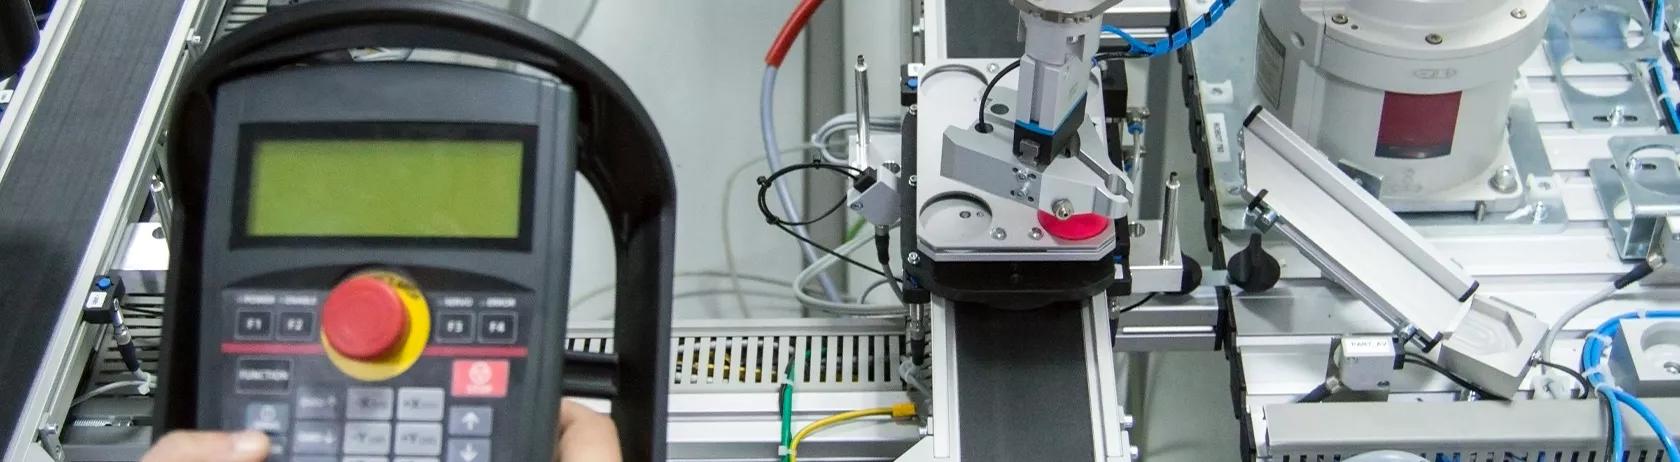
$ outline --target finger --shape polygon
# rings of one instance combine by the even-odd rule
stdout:
[[[556,460],[560,462],[621,462],[617,431],[614,422],[608,417],[579,404],[567,400],[562,402],[560,424],[561,433],[557,449]]]
[[[142,457],[141,462],[262,462],[269,454],[269,439],[261,432],[250,431],[235,433],[187,431],[170,432]]]

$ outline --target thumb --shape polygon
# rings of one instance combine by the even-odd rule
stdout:
[[[236,433],[189,431],[170,432],[163,438],[142,458],[140,462],[262,462],[269,454],[270,449],[268,437],[261,432],[251,431]]]

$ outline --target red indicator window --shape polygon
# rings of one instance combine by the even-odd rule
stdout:
[[[1427,95],[1410,94],[1389,92],[1385,94],[1377,139],[1376,156],[1385,158],[1420,159],[1443,157],[1451,154],[1462,97],[1462,92]]]

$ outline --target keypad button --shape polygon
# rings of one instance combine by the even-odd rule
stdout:
[[[506,344],[515,343],[517,336],[518,318],[516,313],[508,312],[491,312],[479,314],[479,333],[478,338],[481,343]]]
[[[440,388],[400,388],[397,393],[397,419],[402,420],[439,421],[443,419],[444,405],[444,390]]]
[[[396,427],[393,452],[398,455],[436,456],[441,453],[443,441],[442,425],[437,423],[398,423]]]
[[[294,405],[298,419],[338,419],[343,400],[334,390],[310,387],[300,387]]]
[[[505,397],[507,393],[509,362],[505,360],[455,360],[452,366],[452,382],[451,395],[458,397],[481,397],[498,398]]]
[[[351,422],[344,425],[343,450],[345,454],[368,455],[385,455],[390,453],[392,428],[390,423],[382,422]]]
[[[469,439],[449,439],[446,455],[448,462],[491,462],[491,448],[489,439]]]
[[[342,459],[342,462],[390,462],[390,459],[383,457],[373,457],[360,456],[356,457],[346,457]]]
[[[277,338],[284,340],[313,340],[315,331],[315,321],[313,313],[305,312],[286,312],[278,314],[278,329]]]
[[[276,457],[271,457],[271,460],[276,460],[285,455],[287,446],[287,439],[283,436],[274,436],[270,435],[270,455]]]
[[[442,312],[438,316],[436,340],[441,343],[472,343],[474,336],[475,328],[474,315],[470,312]]]
[[[393,462],[440,462],[440,459],[435,457],[400,457],[393,460]]]
[[[339,459],[331,457],[309,456],[296,456],[291,459],[291,462],[340,462]],[[275,459],[271,458],[269,462],[274,462]]]
[[[346,393],[346,418],[351,419],[384,420],[392,419],[394,392],[391,388],[349,388]]]
[[[339,434],[337,424],[330,422],[297,422],[292,437],[292,453],[297,454],[336,454],[342,439]]]
[[[289,408],[286,404],[274,402],[254,402],[247,404],[245,412],[245,428],[273,434],[281,434],[285,432],[290,421],[289,414]]]
[[[449,412],[448,433],[452,436],[489,436],[493,429],[494,409],[487,406],[451,406]]]
[[[288,359],[239,359],[236,364],[236,372],[235,392],[249,394],[284,394],[290,391],[290,382],[292,371],[292,362]]]
[[[240,311],[236,313],[234,338],[240,340],[265,340],[271,338],[273,332],[272,313],[259,311]]]

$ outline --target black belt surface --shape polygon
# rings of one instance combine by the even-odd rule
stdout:
[[[1056,303],[1039,309],[1020,311],[998,310],[978,304],[953,302],[957,351],[957,376],[961,454],[964,461],[1089,461],[1095,458],[1092,418],[1081,301]]]
[[[74,280],[111,188],[126,180],[115,176],[182,7],[181,0],[89,0],[82,2],[57,61],[0,183],[0,353],[0,371],[7,371],[8,378],[0,381],[0,435],[9,438],[15,431],[36,374],[57,372],[40,369],[68,292],[86,282]]]

